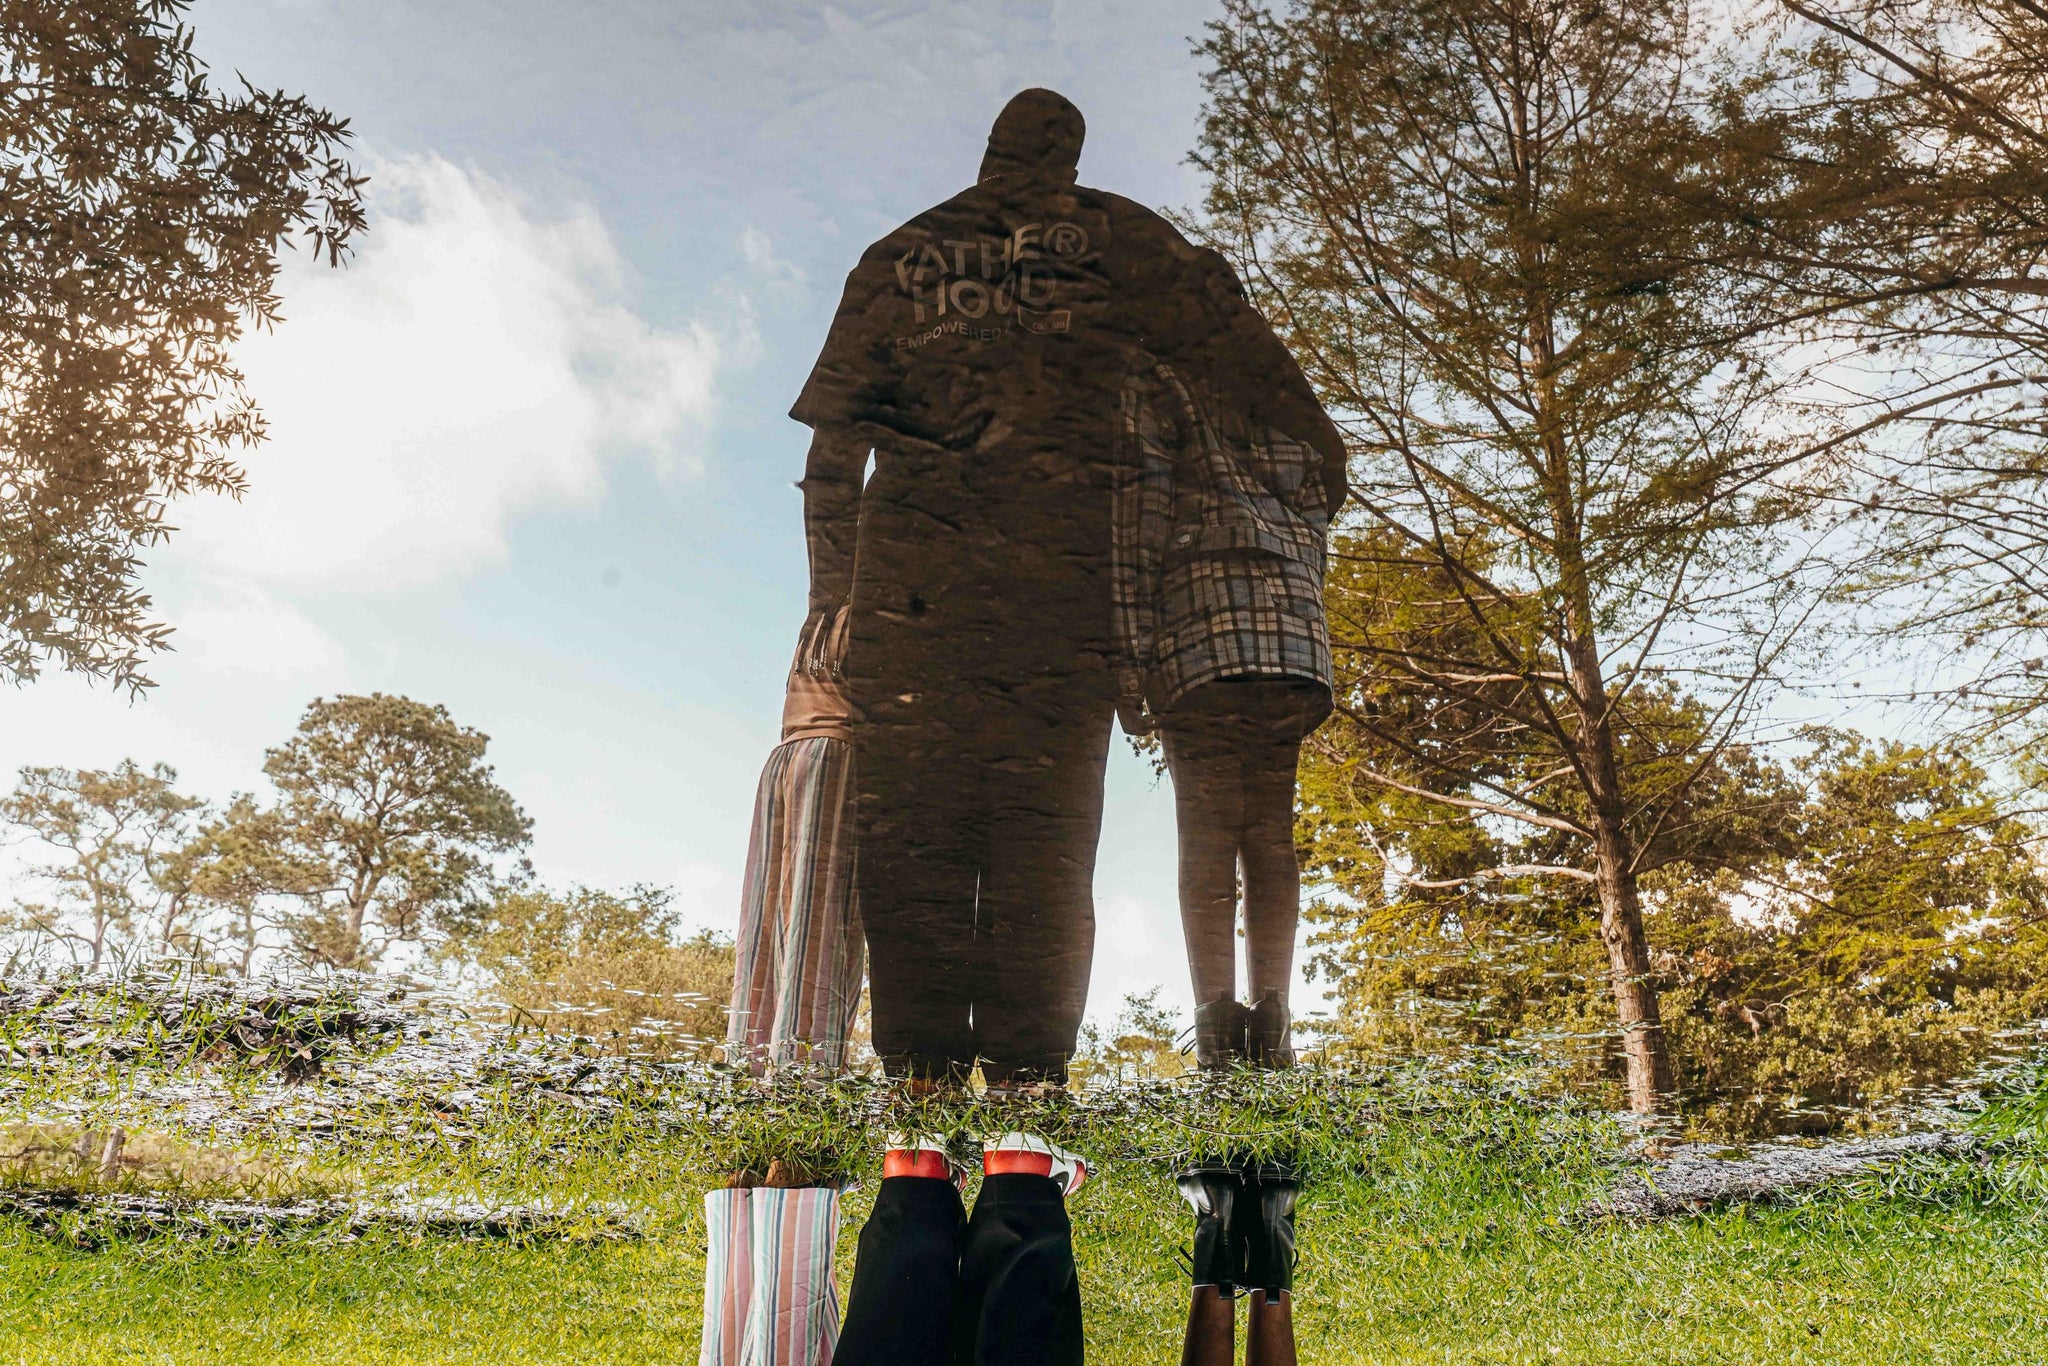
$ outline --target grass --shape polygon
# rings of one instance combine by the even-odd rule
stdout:
[[[1304,1360],[1317,1363],[1508,1362],[2039,1363],[2048,1352],[2048,1296],[2039,1273],[2046,1240],[2040,1225],[2002,1212],[1903,1209],[1855,1201],[1749,1215],[1735,1213],[1663,1227],[1544,1233],[1523,1225],[1479,1237],[1454,1210],[1435,1220],[1392,1220],[1369,1179],[1322,1185],[1303,1213],[1306,1256],[1298,1302]],[[641,1244],[491,1243],[375,1238],[345,1246],[271,1245],[224,1251],[130,1243],[88,1253],[13,1228],[0,1228],[0,1362],[56,1366],[90,1362],[423,1364],[666,1363],[694,1360],[701,1280],[702,1225],[688,1217]],[[1184,1220],[1164,1185],[1149,1172],[1113,1172],[1075,1198],[1076,1236],[1094,1363],[1155,1363],[1174,1360],[1184,1293],[1170,1251]],[[848,1200],[849,1223],[857,1226],[865,1201]]]
[[[43,1148],[63,1149],[62,1123],[135,1126],[120,1187],[178,1189],[246,1167],[265,1192],[401,1185],[498,1198],[624,1203],[646,1213],[643,1239],[553,1238],[480,1241],[382,1232],[347,1241],[315,1231],[257,1241],[109,1241],[80,1226],[66,1242],[0,1217],[0,1363],[38,1363],[563,1363],[649,1366],[695,1360],[703,1266],[702,1192],[726,1169],[781,1158],[852,1175],[840,1249],[842,1286],[875,1182],[878,1132],[893,1126],[972,1131],[1018,1122],[1053,1132],[1107,1165],[1072,1201],[1092,1363],[1174,1361],[1187,1292],[1174,1255],[1189,1225],[1170,1176],[1186,1153],[1218,1147],[1296,1151],[1308,1165],[1297,1310],[1304,1360],[1315,1363],[2037,1363],[2048,1358],[2048,1209],[2039,1159],[2048,1088],[2032,1073],[1977,1121],[2008,1148],[1989,1167],[1934,1160],[1782,1208],[1733,1210],[1651,1226],[1583,1222],[1574,1213],[1614,1175],[1622,1136],[1608,1116],[1552,1094],[1527,1070],[1301,1072],[1216,1086],[1125,1086],[1018,1113],[977,1099],[909,1108],[867,1080],[757,1087],[729,1074],[576,1059],[574,1048],[535,1044],[512,1063],[382,1089],[343,1124],[307,1132],[279,1119],[219,1128],[223,1114],[289,1116],[280,1095],[332,1115],[380,1046],[332,1042],[320,1077],[283,1089],[214,1054],[229,1099],[208,1101],[209,1133],[195,1132],[153,1082],[194,1080],[192,1053],[174,1038],[159,1052],[91,1043],[73,999],[59,1052],[40,1048],[34,1018],[0,1022],[0,1124],[35,1125]]]

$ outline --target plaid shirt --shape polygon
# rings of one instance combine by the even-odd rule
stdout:
[[[1330,514],[1319,454],[1312,448],[1270,428],[1231,436],[1209,403],[1169,366],[1157,365],[1129,376],[1123,387],[1114,516],[1112,599],[1119,646],[1119,705],[1127,726],[1145,726],[1202,683],[1233,676],[1296,677],[1331,684],[1332,661],[1322,595]]]

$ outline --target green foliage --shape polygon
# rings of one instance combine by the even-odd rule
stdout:
[[[379,693],[318,699],[308,708],[290,742],[267,752],[264,770],[281,796],[277,806],[260,817],[262,838],[296,873],[290,890],[305,908],[286,922],[297,951],[306,961],[344,968],[371,966],[396,942],[413,940],[484,893],[494,857],[524,848],[532,824],[483,761],[489,737],[455,722],[445,707]]]
[[[482,970],[515,1019],[551,1031],[589,1036],[617,1054],[660,1058],[706,1056],[723,1041],[734,966],[733,944],[705,931],[678,943],[679,919],[665,890],[640,885],[620,894],[580,887],[561,894],[527,884],[504,888],[489,902],[456,911],[446,922],[447,939],[435,950],[441,958]]]
[[[301,98],[254,88],[218,89],[193,51],[187,0],[0,0],[0,509],[0,677],[30,680],[45,661],[136,691],[149,685],[142,669],[170,634],[137,584],[141,550],[166,538],[170,501],[195,493],[240,494],[245,481],[230,452],[265,435],[232,355],[246,323],[268,328],[279,321],[278,252],[296,234],[336,264],[362,224],[361,181],[339,156],[350,136],[345,122]]]
[[[1947,753],[1815,730],[1809,755],[1787,770],[1735,753],[1647,854],[1648,930],[1684,1108],[1695,1124],[1723,1134],[1836,1127],[1919,1088],[1962,1074],[1998,1048],[2002,1031],[2048,1012],[2048,883],[2034,853],[2039,833],[2002,810],[1983,770]],[[1602,1017],[1603,957],[1589,941],[1596,910],[1567,883],[1498,879],[1431,889],[1469,865],[1496,867],[1522,855],[1476,821],[1459,828],[1385,800],[1347,805],[1342,730],[1304,766],[1304,791],[1324,797],[1303,814],[1305,848],[1339,893],[1317,902],[1319,968],[1339,986],[1338,1048],[1373,1056],[1410,1050],[1441,1054],[1518,1038],[1572,1062],[1579,1085],[1600,1088],[1614,1075],[1614,1044]]]
[[[190,887],[181,851],[203,801],[176,792],[176,771],[160,763],[145,771],[130,760],[109,771],[24,767],[15,791],[0,801],[0,820],[57,854],[57,861],[32,870],[55,888],[54,904],[19,902],[0,922],[0,929],[26,934],[33,942],[62,944],[72,958],[95,968],[122,939],[137,935],[168,951],[184,946],[190,938]]]
[[[1117,1084],[1148,1080],[1169,1080],[1190,1073],[1193,1063],[1179,1045],[1181,1031],[1176,1013],[1158,1003],[1159,987],[1144,992],[1127,994],[1116,1020],[1105,1030],[1091,1022],[1083,1025],[1069,1070],[1070,1082],[1081,1087],[1102,1081]]]
[[[20,901],[0,922],[29,956],[54,943],[94,968],[110,955],[172,955],[247,972],[283,936],[299,961],[344,968],[373,966],[396,942],[421,940],[492,896],[500,859],[525,847],[531,824],[483,761],[489,737],[454,722],[445,708],[375,693],[314,701],[289,742],[267,753],[265,769],[279,793],[274,805],[237,793],[223,810],[175,791],[176,772],[161,763],[145,771],[131,759],[106,772],[27,767],[15,792],[0,801],[0,821],[61,855],[56,862],[29,870],[52,889],[48,901]],[[646,911],[653,892],[626,899]]]
[[[2048,1013],[2048,882],[2034,854],[2039,832],[2001,811],[1981,769],[1954,755],[1824,731],[1800,768],[1810,787],[1795,855],[1756,866],[1746,878],[1672,878],[1658,938],[1673,954],[1669,989],[1685,1007],[1672,1027],[1683,1035],[1695,1092],[1755,1124],[1772,1104],[1799,1098],[1821,1110],[1867,1106],[1966,1071],[1998,1046],[1999,1032]],[[1730,908],[1745,909],[1750,925],[1731,919]]]

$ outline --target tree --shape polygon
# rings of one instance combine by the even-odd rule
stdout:
[[[335,265],[363,223],[360,179],[339,156],[350,136],[346,123],[303,99],[253,88],[216,89],[182,19],[190,0],[0,0],[0,676],[31,680],[45,661],[136,691],[149,685],[142,669],[169,636],[138,584],[141,551],[167,536],[169,503],[195,493],[240,494],[244,479],[230,452],[259,442],[265,430],[231,355],[246,323],[266,328],[279,322],[278,251],[297,234]]]
[[[178,868],[178,854],[204,801],[176,792],[176,771],[160,763],[145,771],[129,759],[111,771],[24,767],[16,790],[0,802],[0,819],[60,852],[61,860],[34,870],[55,885],[53,904],[19,904],[13,920],[16,929],[67,945],[74,959],[82,955],[90,967],[97,969],[114,943],[127,936],[173,949],[190,930],[191,903]]]
[[[372,968],[396,942],[412,941],[488,892],[493,857],[520,851],[530,839],[530,821],[483,761],[488,736],[457,724],[444,707],[379,693],[318,699],[307,710],[290,742],[267,752],[264,770],[281,796],[276,806],[243,832],[261,844],[273,870],[303,907],[286,922],[296,952],[307,961],[342,968]]]
[[[603,1037],[619,1052],[647,1056],[700,1056],[723,1041],[734,968],[733,945],[706,932],[683,940],[670,892],[640,885],[621,893],[578,887],[563,894],[530,885],[514,885],[450,918],[438,957],[485,972],[514,1018],[555,1031]]]
[[[2041,831],[2003,810],[1983,768],[1950,752],[1820,730],[1798,768],[1808,798],[1794,822],[1797,848],[1737,878],[1681,867],[1659,890],[1664,903],[1660,939],[1672,956],[1666,984],[1687,1090],[1720,1128],[1752,1130],[1782,1123],[1788,1105],[1817,1129],[1840,1125],[1843,1115],[1962,1074],[1997,1047],[2001,1032],[2039,1018],[2048,1007],[2048,878],[2039,859]]]
[[[1076,1084],[1091,1084],[1099,1080],[1120,1084],[1186,1076],[1193,1066],[1180,1046],[1181,1026],[1174,1013],[1158,1001],[1160,987],[1141,993],[1126,993],[1118,1016],[1106,1031],[1093,1024],[1085,1024],[1081,1030],[1072,1070]]]
[[[2043,377],[2048,368],[2048,68],[2048,14],[2033,0],[1777,0],[1785,25],[1763,76],[1725,94],[1707,138],[1717,162],[1774,169],[1702,187],[1693,207],[1721,218],[1740,269],[1766,282],[1781,302],[1777,320],[1819,359],[1807,410],[1832,430],[1839,455],[1853,458],[1855,478],[1843,481],[1834,514],[1861,531],[1862,560],[1848,599],[1874,608],[1875,638],[1921,667],[1905,701],[1929,703],[1968,738],[2007,736],[2038,747],[2048,718],[2048,453]]]
[[[1579,884],[1593,897],[1634,1109],[1653,1110],[1672,1082],[1643,922],[1640,881],[1667,814],[1712,774],[1755,715],[1808,605],[1788,531],[1829,470],[1787,432],[1764,421],[1785,385],[1761,339],[1772,300],[1730,261],[1729,222],[1702,203],[1695,181],[1753,172],[1700,160],[1716,101],[1688,0],[1297,0],[1279,14],[1255,0],[1229,0],[1206,42],[1208,106],[1201,150],[1215,240],[1235,257],[1333,408],[1348,414],[1364,508],[1435,584],[1433,644],[1359,636],[1365,667],[1456,718],[1456,744],[1425,746],[1354,694],[1338,699],[1341,717],[1405,760],[1406,772],[1359,765],[1353,776],[1444,814],[1473,813],[1545,836],[1543,860],[1492,874]],[[1696,709],[1688,725],[1660,732],[1653,717],[1680,684]],[[1630,749],[1652,751],[1657,779],[1630,783]]]
[[[173,876],[205,915],[195,936],[194,955],[207,957],[248,976],[267,935],[286,928],[275,907],[279,899],[311,893],[319,884],[321,869],[296,859],[280,837],[278,820],[247,794],[235,794],[225,811],[205,822],[170,862]]]
[[[1380,663],[1388,653],[1440,660],[1472,656],[1474,623],[1440,566],[1394,531],[1369,527],[1341,534],[1334,543],[1327,594],[1343,709],[1304,746],[1297,831],[1307,875],[1328,890],[1310,908],[1316,971],[1336,984],[1342,1047],[1369,1053],[1432,1051],[1525,1036],[1538,1026],[1565,1032],[1583,1081],[1602,1081],[1612,1060],[1613,1008],[1602,1025],[1599,981],[1607,975],[1593,847],[1571,832],[1497,819],[1484,805],[1486,792],[1536,784],[1557,765],[1547,740],[1505,720],[1500,696],[1472,701],[1414,685],[1410,675]],[[1665,685],[1640,686],[1617,713],[1616,771],[1642,833],[1633,864],[1639,879],[1654,880],[1674,864],[1743,870],[1784,850],[1801,800],[1797,786],[1747,744],[1728,743],[1701,757],[1715,720],[1708,708]],[[1511,694],[1513,684],[1493,681],[1478,691]]]
[[[2000,1035],[2048,1009],[2048,880],[2038,859],[2041,831],[2002,810],[1981,768],[1950,753],[1817,730],[1796,765],[1750,757],[1724,774],[1724,799],[1703,804],[1689,825],[1714,837],[1665,843],[1643,879],[1655,949],[1652,974],[1671,1047],[1679,1106],[1689,1121],[1720,1135],[1836,1129],[1909,1090],[1955,1077],[1996,1049]],[[1569,884],[1495,878],[1445,887],[1460,866],[1455,845],[1427,810],[1407,814],[1381,807],[1316,824],[1339,850],[1355,822],[1366,823],[1392,866],[1361,861],[1318,868],[1342,893],[1316,905],[1318,968],[1337,983],[1336,1047],[1366,1054],[1448,1052],[1507,1043],[1544,1049],[1587,1083],[1599,1079],[1602,1001],[1591,976],[1599,951],[1588,935],[1599,908]],[[1326,793],[1339,769],[1326,762],[1304,771]],[[1483,846],[1497,836],[1466,820],[1463,840]],[[1489,849],[1469,861],[1491,867],[1514,853]]]

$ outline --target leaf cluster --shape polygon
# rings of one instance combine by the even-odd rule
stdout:
[[[362,180],[342,157],[350,135],[346,122],[300,98],[251,86],[219,87],[194,53],[185,0],[0,0],[0,677],[28,681],[48,662],[136,691],[146,686],[145,664],[169,637],[138,583],[142,552],[168,535],[170,503],[199,492],[238,496],[245,485],[233,452],[261,441],[265,429],[232,356],[245,327],[277,323],[279,251],[296,237],[335,264],[363,226]]]

